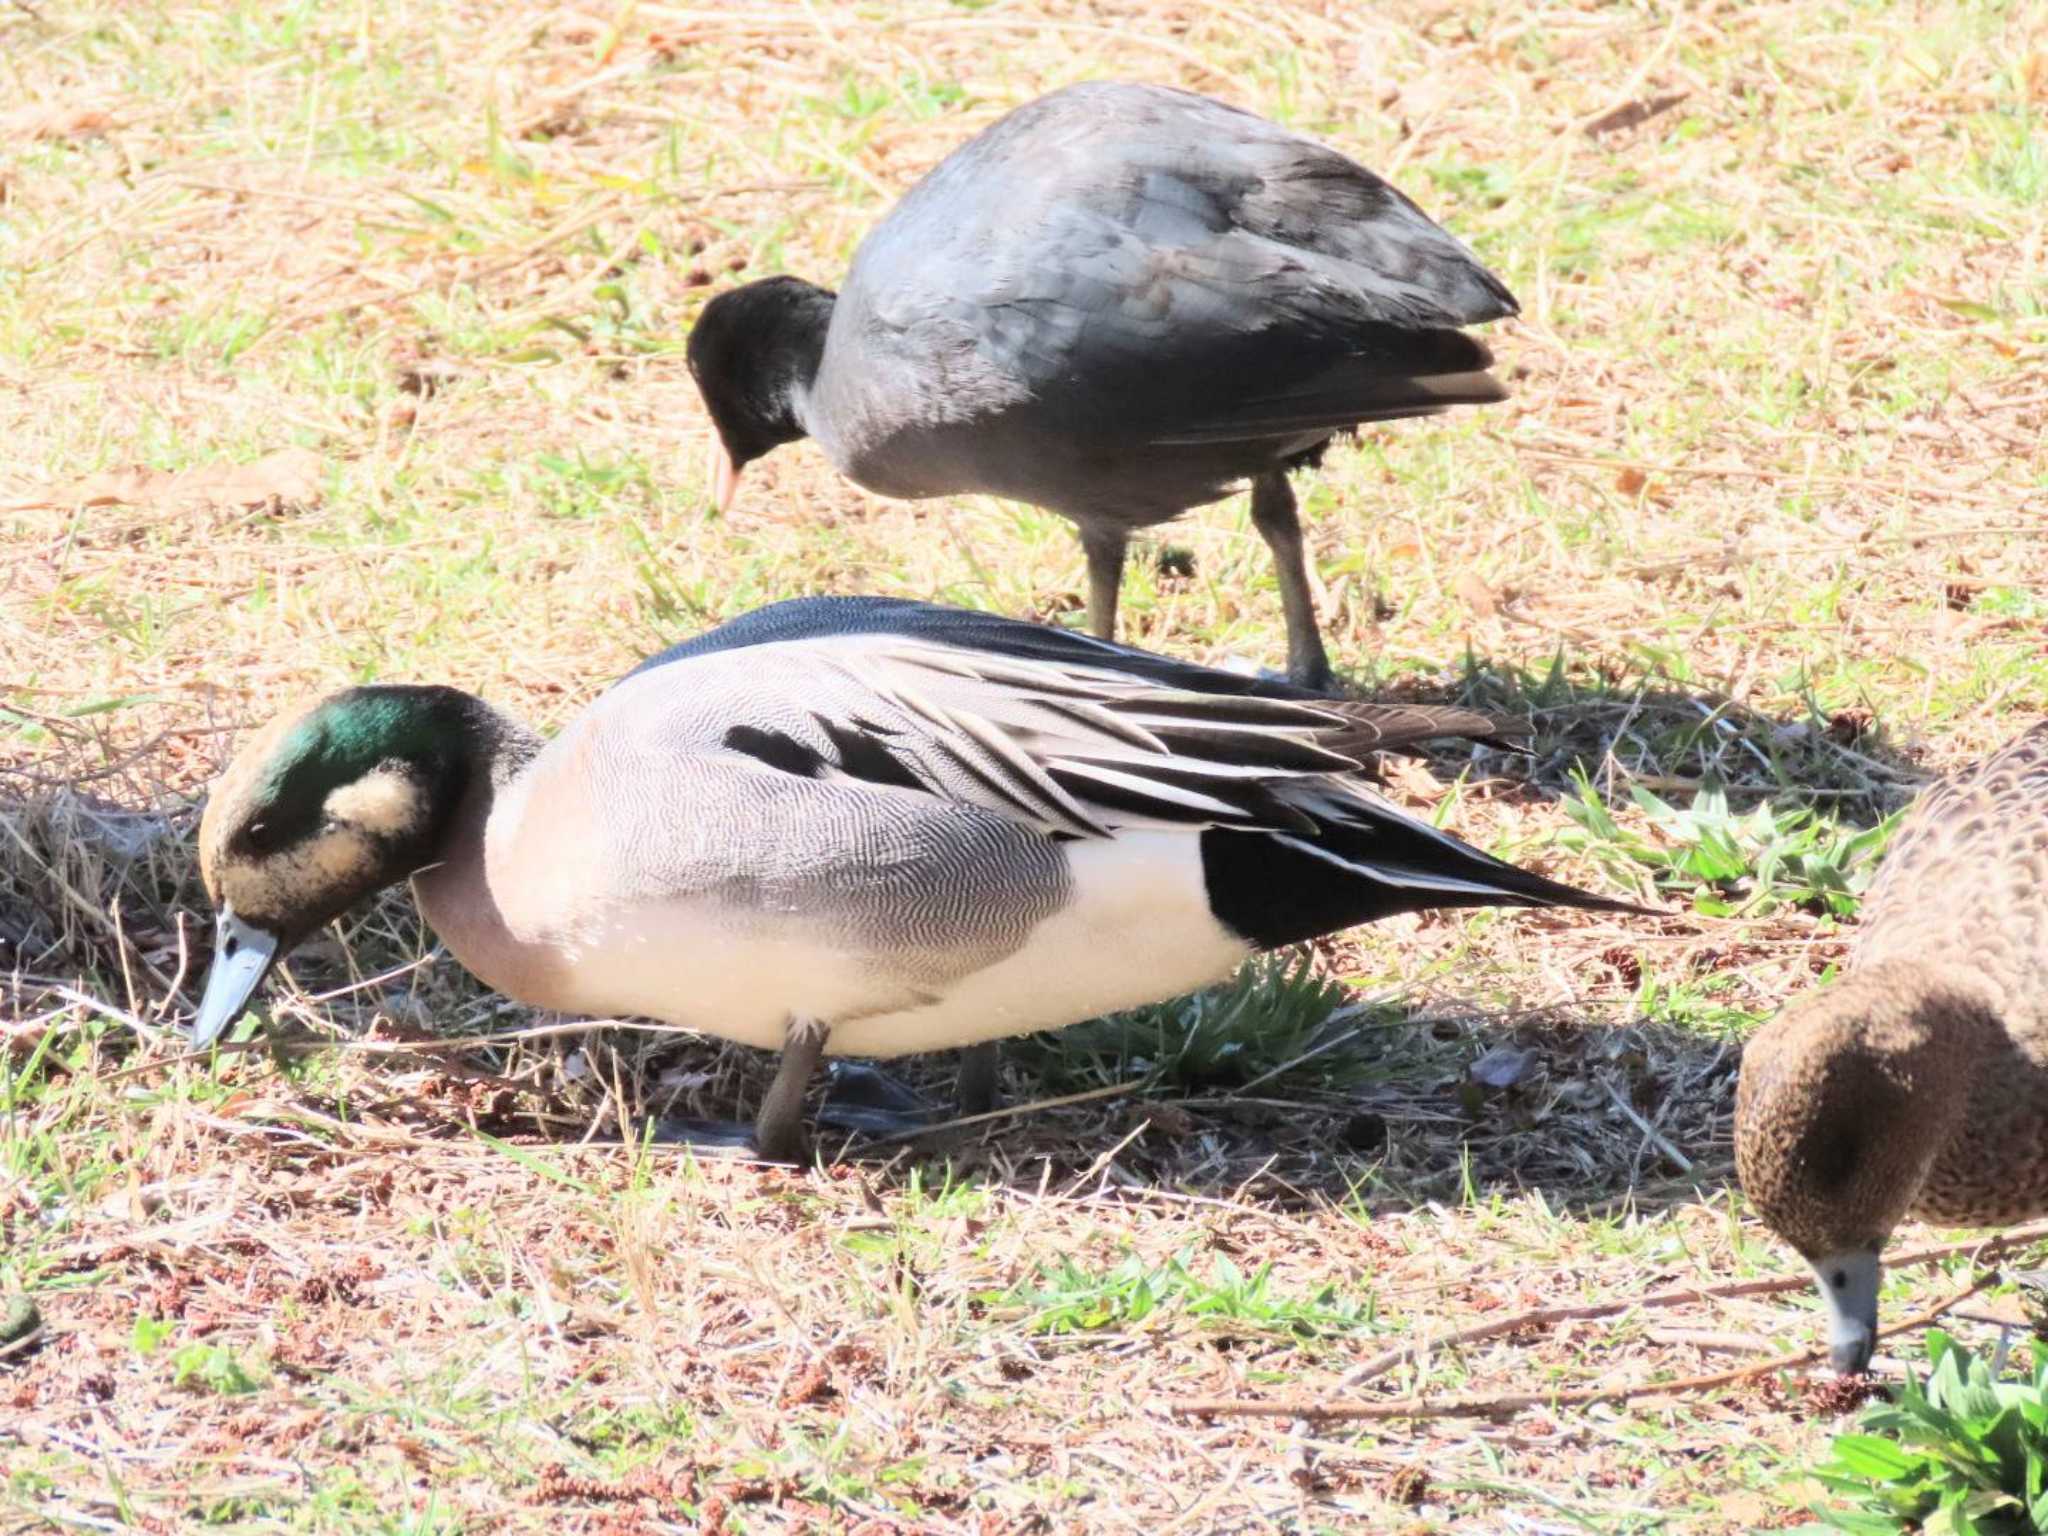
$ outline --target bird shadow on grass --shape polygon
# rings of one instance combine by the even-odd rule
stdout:
[[[934,1164],[1023,1189],[1152,1189],[1297,1209],[1336,1202],[1375,1212],[1539,1189],[1556,1210],[1655,1210],[1725,1186],[1731,1170],[1730,1116],[1738,1050],[1730,1039],[1622,1017],[1620,1010],[1557,1008],[1509,1014],[1487,1004],[1443,997],[1414,1003],[1359,997],[1305,965],[1275,956],[1205,994],[1006,1043],[1006,1072],[1015,1118],[939,1131],[906,1147],[820,1135],[821,1146],[884,1181],[931,1178]],[[924,1064],[889,1064],[943,1090]]]
[[[1661,795],[1689,796],[1703,787],[1721,790],[1738,810],[1771,801],[1806,807],[1831,820],[1859,829],[1876,825],[1910,798],[1927,776],[1893,742],[1887,726],[1866,709],[1823,711],[1816,706],[1782,717],[1753,708],[1715,689],[1686,686],[1654,673],[1632,673],[1612,662],[1572,666],[1561,651],[1540,671],[1469,653],[1454,663],[1353,678],[1345,691],[1361,699],[1461,705],[1529,725],[1525,756],[1478,749],[1480,764],[1526,786],[1527,795],[1542,800],[1571,799],[1592,788],[1605,797],[1626,799],[1633,785]],[[1471,770],[1473,750],[1448,745],[1430,758],[1443,777]]]

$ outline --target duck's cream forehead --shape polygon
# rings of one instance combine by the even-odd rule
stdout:
[[[252,812],[253,797],[268,776],[272,758],[283,740],[327,701],[323,698],[310,700],[279,715],[249,738],[211,787],[199,829],[199,853],[203,884],[216,907],[222,904],[221,874],[225,845],[235,829],[246,823]]]
[[[227,904],[249,919],[282,917],[327,900],[328,893],[354,889],[373,877],[379,858],[378,841],[390,842],[417,828],[428,814],[421,787],[396,765],[381,765],[326,792],[310,833],[260,855],[231,851],[236,833],[271,807],[264,798],[274,791],[278,755],[307,721],[330,701],[317,700],[279,716],[253,736],[214,785],[199,831],[202,878],[216,907]]]

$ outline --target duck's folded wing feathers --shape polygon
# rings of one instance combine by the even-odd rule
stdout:
[[[727,730],[722,743],[786,770],[920,792],[971,805],[1068,837],[1105,837],[1135,827],[1228,827],[1313,833],[1316,823],[1295,792],[1303,782],[1363,774],[1375,753],[1446,735],[1496,739],[1508,726],[1475,711],[1201,693],[1114,671],[982,654],[890,636],[793,645],[756,652],[751,664],[760,690],[804,702],[805,717],[794,721],[786,710]],[[774,673],[790,667],[788,689],[774,689]]]

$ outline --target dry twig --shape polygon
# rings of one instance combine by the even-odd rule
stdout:
[[[1681,1305],[1698,1301],[1758,1296],[1800,1290],[1814,1283],[1808,1275],[1797,1275],[1764,1280],[1736,1282],[1716,1286],[1674,1288],[1643,1296],[1606,1302],[1533,1309],[1401,1345],[1372,1357],[1345,1374],[1338,1383],[1340,1390],[1362,1385],[1428,1352],[1545,1327],[1562,1322],[1592,1320],[1640,1310]],[[1970,1239],[1906,1251],[1886,1261],[1891,1268],[1911,1267],[1968,1252],[1979,1260],[1995,1258],[2039,1238],[2048,1238],[2048,1220],[2019,1227],[1990,1238]]]
[[[1826,1356],[1824,1349],[1812,1349],[1738,1369],[1670,1381],[1486,1395],[1409,1398],[1363,1403],[1232,1398],[1175,1400],[1167,1405],[1172,1413],[1188,1416],[1248,1416],[1345,1421],[1460,1417],[1495,1418],[1535,1409],[1628,1401],[1647,1397],[1676,1396],[1729,1387],[1779,1371],[1812,1365]],[[1999,1282],[1995,1269],[1908,1318],[1879,1331],[1880,1339],[1927,1326],[1953,1307]]]

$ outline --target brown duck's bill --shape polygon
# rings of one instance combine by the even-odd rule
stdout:
[[[722,438],[714,431],[710,438],[707,460],[707,477],[712,487],[712,499],[715,509],[721,513],[725,512],[735,498],[740,472]]]
[[[1867,1369],[1875,1347],[1881,1262],[1877,1252],[1859,1249],[1824,1257],[1812,1264],[1829,1316],[1830,1363],[1839,1375],[1855,1375]]]
[[[200,1007],[191,1028],[191,1044],[198,1049],[208,1046],[239,1016],[279,955],[280,938],[237,917],[230,906],[223,906],[218,915],[214,954]]]

